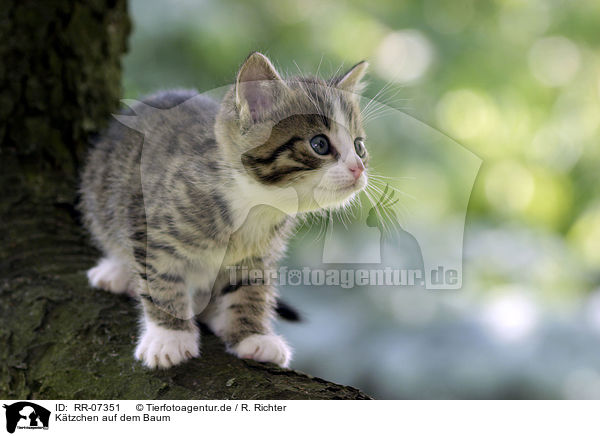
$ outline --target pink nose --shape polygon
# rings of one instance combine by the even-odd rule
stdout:
[[[353,174],[355,180],[357,180],[361,175],[364,172],[365,168],[362,161],[357,159],[356,163],[348,167],[349,171]]]

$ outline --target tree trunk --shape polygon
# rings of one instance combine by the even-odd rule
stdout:
[[[132,299],[89,289],[85,274],[100,254],[89,245],[74,208],[78,170],[90,135],[99,131],[117,108],[120,94],[120,57],[125,51],[130,26],[125,0],[50,1],[15,0],[5,2],[0,10],[0,168],[0,385],[0,398],[38,399],[324,399],[328,398],[349,399],[369,398],[360,391],[271,365],[241,360],[226,353],[220,341],[205,331],[203,336],[202,357],[170,370],[148,371],[133,359],[137,314]]]

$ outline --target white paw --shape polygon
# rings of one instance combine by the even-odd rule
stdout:
[[[133,290],[130,290],[131,274],[126,265],[114,258],[103,258],[96,267],[92,268],[87,272],[87,276],[92,287],[99,288],[119,294],[124,293],[133,294]]]
[[[287,367],[291,359],[292,353],[290,348],[281,337],[273,334],[267,335],[254,334],[244,339],[230,350],[240,358],[251,359],[263,362],[272,362],[277,364],[282,367]]]
[[[172,330],[161,327],[145,319],[143,332],[135,351],[135,358],[143,362],[144,365],[150,368],[168,368],[183,362],[194,357],[198,357],[200,353],[199,348],[199,343],[200,335],[198,329],[194,327],[193,331]]]

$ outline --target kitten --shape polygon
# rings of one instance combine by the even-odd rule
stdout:
[[[283,254],[297,214],[323,209],[345,206],[366,184],[367,155],[357,93],[367,66],[363,61],[342,75],[327,81],[312,77],[282,78],[265,55],[253,52],[241,66],[236,81],[220,103],[193,91],[165,91],[132,105],[139,133],[115,121],[91,151],[81,179],[81,206],[88,227],[105,256],[88,274],[91,285],[118,293],[129,292],[139,295],[143,309],[140,338],[134,356],[149,367],[167,368],[199,355],[200,337],[195,315],[223,340],[228,350],[237,356],[288,366],[292,351],[282,338],[274,333],[271,326],[276,300],[276,288],[262,280],[231,283],[229,266],[272,269]],[[121,116],[122,122],[133,117]]]

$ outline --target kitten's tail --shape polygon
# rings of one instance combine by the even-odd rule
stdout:
[[[276,311],[279,317],[285,320],[293,322],[301,322],[302,318],[297,310],[290,305],[278,298],[277,300]]]

